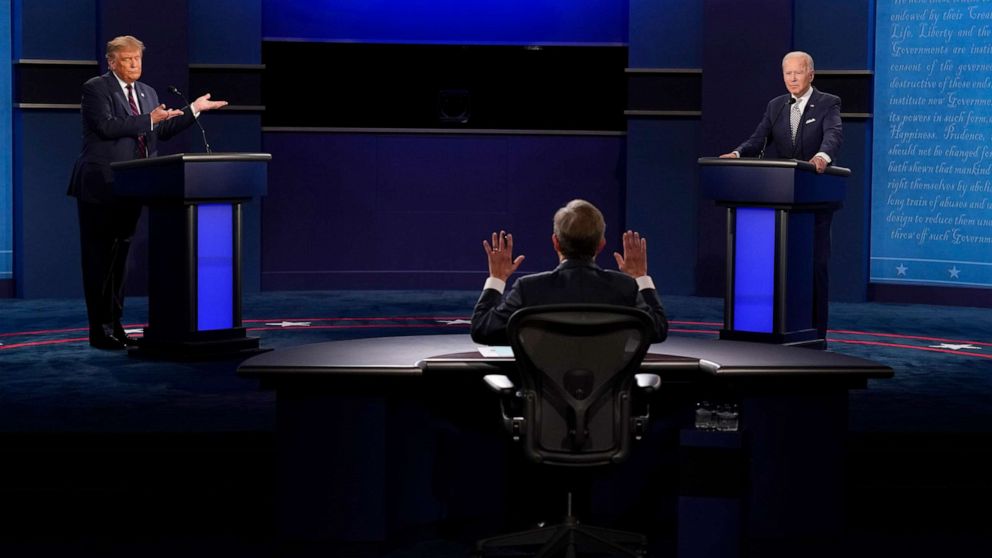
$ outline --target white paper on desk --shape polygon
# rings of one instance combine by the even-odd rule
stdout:
[[[478,346],[477,348],[482,356],[487,358],[504,357],[513,357],[512,347],[508,346]]]

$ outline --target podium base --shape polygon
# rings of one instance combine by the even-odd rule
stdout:
[[[816,329],[808,329],[786,332],[776,332],[770,333],[735,330],[721,329],[718,336],[722,340],[731,340],[775,344],[820,349],[826,349],[826,340],[820,336]]]
[[[203,332],[193,332],[185,339],[163,338],[147,328],[144,336],[138,339],[138,347],[129,351],[129,357],[171,360],[201,360],[217,358],[245,357],[269,350],[259,348],[259,338],[246,336],[244,328],[232,328],[234,329]]]

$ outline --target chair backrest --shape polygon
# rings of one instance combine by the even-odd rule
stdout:
[[[508,322],[508,333],[520,374],[524,404],[524,427],[521,436],[525,454],[533,461],[562,465],[598,465],[621,461],[626,457],[631,443],[630,420],[631,411],[630,400],[633,381],[651,340],[653,326],[650,316],[633,307],[593,304],[560,304],[524,308],[513,314]]]

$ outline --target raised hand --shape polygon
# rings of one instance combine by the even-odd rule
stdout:
[[[642,238],[638,232],[632,231],[626,231],[623,235],[622,243],[623,245],[623,255],[614,251],[614,257],[617,263],[619,270],[635,278],[647,275],[647,259],[646,238]]]
[[[487,240],[483,240],[483,246],[488,258],[489,273],[491,277],[499,278],[505,282],[517,269],[525,258],[522,254],[514,259],[512,254],[513,250],[513,242],[512,235],[501,230],[499,233],[492,233],[491,243]]]

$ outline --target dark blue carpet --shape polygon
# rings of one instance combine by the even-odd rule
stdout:
[[[89,348],[86,342],[85,315],[82,300],[24,300],[0,299],[0,431],[173,431],[178,432],[265,431],[273,428],[273,396],[234,375],[237,360],[191,363],[149,362]],[[831,317],[830,350],[876,360],[894,367],[895,379],[871,382],[869,389],[851,393],[850,423],[852,431],[879,432],[987,432],[992,430],[992,309],[882,304],[833,304]],[[473,291],[337,291],[250,294],[244,302],[245,326],[269,349],[346,338],[467,332],[466,324],[453,320],[469,318],[477,293]],[[722,315],[722,299],[665,296],[674,334],[715,337]],[[125,324],[144,324],[146,317],[146,300],[129,299]]]
[[[279,541],[274,529],[276,449],[274,395],[235,375],[238,359],[185,363],[141,360],[88,348],[82,300],[0,300],[0,464],[0,556],[330,556],[436,558],[467,556],[474,537],[493,533],[493,525],[449,527],[374,546]],[[896,376],[851,393],[848,462],[848,532],[844,539],[791,549],[751,547],[751,556],[902,556],[971,555],[992,546],[984,516],[966,509],[992,496],[992,351],[992,310],[918,305],[832,304],[830,350],[875,360],[894,367]],[[466,322],[478,293],[474,291],[339,291],[268,293],[247,296],[244,303],[245,326],[269,349],[347,338],[468,332]],[[664,296],[674,334],[715,338],[722,319],[722,299]],[[653,557],[674,556],[672,525],[650,534]],[[146,300],[129,298],[125,324],[140,326],[147,318]]]

